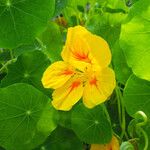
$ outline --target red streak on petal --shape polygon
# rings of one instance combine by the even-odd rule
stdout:
[[[81,81],[77,80],[75,81],[71,84],[70,89],[68,94],[69,94],[76,88],[81,84]]]
[[[82,61],[89,63],[91,63],[91,61],[88,56],[88,54],[84,54],[84,53],[81,54],[77,52],[72,52],[74,56],[74,58],[75,58]]]
[[[68,69],[69,70],[63,70],[65,71],[61,74],[67,75],[70,75],[74,73],[73,71]]]
[[[65,70],[61,73],[59,74],[62,75],[69,75],[74,74],[74,71],[67,69]]]

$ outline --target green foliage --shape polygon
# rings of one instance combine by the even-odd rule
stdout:
[[[123,142],[121,145],[120,150],[134,150],[134,149],[133,145],[129,142]]]
[[[61,52],[63,46],[63,42],[61,32],[59,27],[56,23],[52,22],[49,22],[49,23],[46,30],[42,33],[41,37],[41,41],[42,41],[44,46],[45,46],[46,51],[49,57],[52,62],[60,60],[61,58],[60,52]]]
[[[116,78],[118,81],[119,82],[123,84],[125,84],[127,80],[131,74],[132,72],[130,68],[128,66],[126,62],[125,56],[122,49],[121,48],[119,42],[115,42],[117,43],[113,46],[112,51],[113,58],[112,59],[112,63],[116,74]]]
[[[64,150],[69,150],[74,149],[81,150],[83,149],[83,145],[81,141],[77,138],[73,131],[69,129],[63,128],[59,126],[51,133],[51,134],[47,139],[44,144],[40,145],[40,147],[35,150],[47,149],[46,150],[52,149],[50,150],[59,150],[57,149]]]
[[[150,81],[150,58],[150,50],[149,46],[150,40],[150,31],[149,33],[150,25],[150,9],[148,9],[144,7],[142,10],[143,11],[141,14],[133,16],[133,18],[127,23],[122,26],[120,41],[122,47],[125,53],[125,57],[126,55],[128,65],[132,68],[133,72],[139,77]],[[140,6],[139,5],[135,5],[134,11],[132,11],[131,12],[135,14],[137,12],[138,12]],[[147,5],[150,6],[150,3]]]
[[[45,69],[49,66],[50,62],[47,56],[42,53],[43,52],[37,51],[32,51],[34,52],[26,53],[25,53],[19,56],[16,62],[13,63],[8,66],[8,73],[2,81],[1,83],[1,87],[4,87],[15,83],[19,83],[21,82],[30,84],[41,90],[46,92],[42,85],[41,81],[42,75]]]
[[[126,108],[129,114],[133,116],[136,112],[140,110],[146,113],[147,116],[150,117],[149,107],[150,107],[149,103],[150,95],[150,83],[147,81],[140,79],[133,75],[129,78],[129,79],[126,85],[124,92],[124,100]]]

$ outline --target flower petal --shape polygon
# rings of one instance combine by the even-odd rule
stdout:
[[[60,87],[66,83],[71,77],[72,76],[73,76],[75,72],[74,73],[74,68],[67,63],[62,61],[57,61],[59,62],[56,62],[49,66],[44,73],[42,79],[42,83],[45,88],[51,88],[55,89]]]
[[[57,110],[69,111],[72,107],[75,104],[79,101],[83,94],[83,84],[81,80],[76,78],[73,78],[69,80],[64,86],[59,88],[54,91],[52,97],[53,95],[53,99],[52,104]]]
[[[110,64],[111,60],[111,52],[108,44],[104,39],[99,36],[92,34],[87,34],[85,38],[86,38],[86,43],[87,41],[89,48],[90,46],[90,51],[92,55],[96,60],[101,67],[101,68],[105,68],[106,67]]]
[[[83,102],[86,107],[91,108],[92,108],[97,105],[101,103],[102,103],[108,99],[108,98],[112,93],[115,87],[115,76],[113,70],[109,68],[105,68],[99,73],[100,72],[92,74],[94,75],[89,75],[91,76],[87,82],[86,83],[84,89],[83,98]]]
[[[119,150],[120,148],[118,139],[114,136],[113,135],[111,142],[107,144],[92,144],[90,150]]]

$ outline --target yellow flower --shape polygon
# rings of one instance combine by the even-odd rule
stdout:
[[[119,150],[120,148],[118,139],[114,136],[113,135],[111,142],[107,144],[104,145],[100,144],[92,144],[90,150]]]
[[[61,54],[64,61],[59,61],[54,63],[47,68],[43,75],[42,80],[43,86],[46,88],[51,88],[55,89],[52,95],[53,99],[52,104],[56,109],[61,110],[67,111],[71,109],[74,104],[76,104],[83,96],[83,102],[86,107],[91,108],[107,100],[113,91],[115,87],[115,77],[114,73],[112,69],[107,66],[110,64],[111,59],[111,55],[109,47],[106,41],[100,37],[92,34],[83,27],[79,26],[75,26],[77,27],[72,27],[68,29],[67,38],[66,42]]]

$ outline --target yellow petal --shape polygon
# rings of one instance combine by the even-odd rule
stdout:
[[[52,97],[53,95],[53,99],[52,104],[57,110],[69,111],[72,107],[74,105],[79,101],[83,94],[83,85],[81,80],[77,78],[73,78],[71,79],[63,86],[59,88],[54,91]]]
[[[92,73],[89,74],[89,78],[85,85],[83,95],[83,102],[86,107],[91,108],[92,108],[97,105],[102,103],[108,99],[108,98],[112,93],[115,87],[115,77],[114,72],[113,70],[109,68],[106,68],[101,71],[102,72],[97,72],[92,74]]]
[[[85,38],[86,38],[86,42],[87,42],[90,48],[91,53],[92,55],[96,60],[101,67],[101,68],[105,68],[106,67],[110,64],[111,60],[111,52],[108,44],[104,39],[99,36],[92,34],[87,34]]]
[[[74,44],[74,40],[75,40],[79,37],[83,37],[85,35],[90,31],[86,30],[87,29],[79,25],[77,26],[68,28],[67,36],[66,43],[68,45],[72,45],[73,42]]]
[[[57,61],[59,62],[56,62],[49,66],[44,73],[42,79],[42,83],[45,88],[51,88],[55,89],[60,87],[66,83],[71,77],[72,76],[74,75],[74,68],[67,63],[62,61]]]
[[[109,47],[106,41],[100,37],[95,35],[91,33],[85,28],[80,26],[75,26],[77,27],[72,27],[68,29],[67,38],[66,43],[62,52],[62,57],[64,61],[68,62],[75,67],[82,71],[89,65],[97,65],[97,64],[103,68],[107,67],[109,64],[111,60],[111,55]]]
[[[103,144],[92,144],[90,150],[119,150],[120,148],[118,139],[114,136],[113,135],[111,142],[107,144],[103,145],[105,144],[101,145]]]

